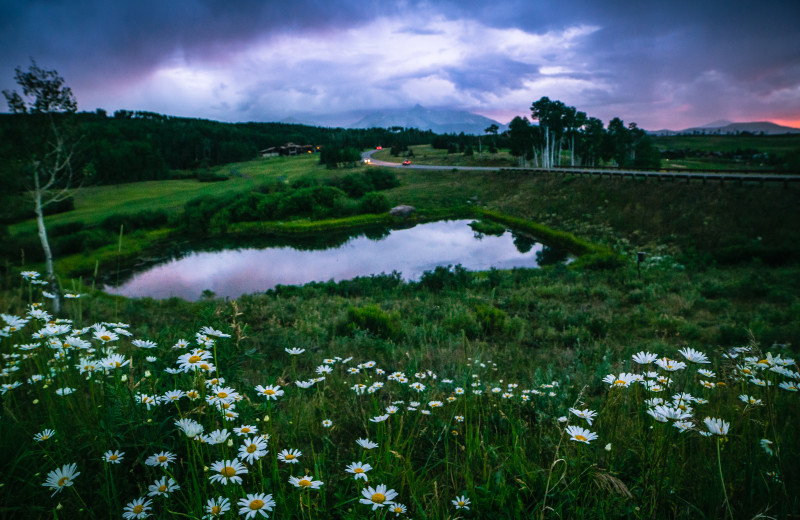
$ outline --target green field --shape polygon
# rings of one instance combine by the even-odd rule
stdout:
[[[116,237],[103,247],[64,259],[58,264],[63,288],[82,296],[66,300],[65,320],[47,327],[49,300],[19,272],[40,266],[9,262],[0,280],[2,394],[0,516],[19,518],[120,518],[125,512],[163,518],[201,518],[222,504],[219,518],[240,518],[238,510],[269,512],[269,518],[403,518],[436,519],[475,518],[790,518],[800,514],[800,453],[797,446],[800,283],[800,206],[796,187],[685,184],[525,173],[397,170],[400,186],[384,191],[391,204],[412,204],[422,215],[470,210],[496,223],[581,244],[588,253],[569,266],[471,273],[457,267],[439,268],[409,284],[392,275],[277,289],[228,301],[209,297],[197,302],[110,297],[65,274],[98,265],[101,273],[113,274],[120,261],[158,252],[155,241],[182,239],[180,227],[124,230],[121,249]],[[76,210],[47,218],[50,227],[78,220],[91,227],[118,213],[164,210],[177,219],[186,203],[201,195],[245,194],[268,180],[330,179],[353,172],[322,169],[314,157],[256,161],[217,168],[241,174],[221,183],[200,183],[193,179],[89,188],[76,194]],[[384,217],[359,215],[346,219],[239,222],[229,230],[247,233],[327,231]],[[439,160],[429,148],[414,148],[414,161]],[[30,234],[35,228],[29,221],[12,227],[15,239]],[[365,481],[346,468],[369,463]],[[361,438],[378,444],[369,450],[356,442]],[[646,253],[643,265],[634,261],[639,250]]]

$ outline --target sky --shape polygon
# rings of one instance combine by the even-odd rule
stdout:
[[[516,115],[530,116],[530,104],[543,96],[560,100],[606,122],[616,116],[650,130],[683,128],[718,121],[770,121],[800,128],[800,0],[658,0],[493,0],[392,1],[350,0],[119,0],[0,0],[0,89],[15,89],[14,68],[27,68],[33,58],[41,68],[57,70],[73,90],[81,110],[140,110],[225,121],[278,121],[290,117],[305,120],[315,117],[343,125],[354,122],[366,112],[415,106],[466,110],[506,123]]]

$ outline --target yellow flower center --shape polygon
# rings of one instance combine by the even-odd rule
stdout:
[[[133,513],[138,514],[142,513],[144,507],[142,504],[138,504],[132,509]]]
[[[220,474],[227,478],[231,478],[232,477],[236,474],[236,470],[233,467],[227,466],[220,470]]]
[[[196,363],[200,361],[201,361],[202,358],[201,357],[197,355],[192,355],[188,360],[189,363]]]
[[[157,459],[159,463],[163,463],[167,461],[168,459],[168,457],[161,455],[162,456],[158,456]]]
[[[162,493],[166,491],[167,487],[165,484],[160,486],[159,485],[158,491]]]
[[[264,502],[261,500],[255,499],[257,500],[253,500],[249,505],[250,510],[257,510],[261,509],[264,505]]]
[[[114,461],[118,459],[119,458],[118,455],[114,454],[112,454],[109,458],[110,461]]]
[[[386,500],[386,498],[383,494],[379,493],[376,493],[372,495],[371,500],[376,503],[381,504]]]
[[[226,409],[230,408],[230,404],[228,403],[222,403],[221,406],[222,409]]]
[[[213,506],[211,510],[211,514],[214,515],[219,515],[221,511],[221,507],[219,506]]]
[[[292,454],[288,454],[283,457],[287,460],[290,460],[295,459],[295,456]]]
[[[587,441],[587,438],[582,435],[579,434],[575,436],[575,439],[581,441]]]
[[[458,505],[462,507],[466,505],[464,501],[460,501],[459,500]]]
[[[205,364],[200,365],[201,369],[206,370],[208,370],[210,368],[209,365],[204,363]]]
[[[111,340],[110,336],[106,335],[101,335],[100,338],[103,341],[109,341]]]
[[[298,481],[298,485],[305,487],[310,486],[311,486],[311,481],[310,481],[306,479],[302,479]]]
[[[117,368],[121,366],[121,363],[117,361],[114,362],[114,367]]]
[[[758,361],[758,364],[769,364],[768,360],[767,359],[763,359]]]
[[[60,487],[64,486],[68,481],[69,483],[69,477],[67,476],[63,476],[57,483],[57,485]]]
[[[250,433],[251,431],[251,429],[247,427],[242,427],[240,431],[243,433]]]
[[[267,395],[274,395],[276,392],[274,390],[270,389],[265,389],[263,393]]]
[[[359,467],[360,468],[355,468],[354,471],[356,473],[364,473],[364,469]]]
[[[220,392],[216,395],[220,398],[223,399],[227,397],[229,395],[225,392]]]
[[[612,384],[617,385],[624,385],[626,384],[624,380],[618,379]]]
[[[252,444],[248,446],[246,450],[249,453],[253,453],[257,450],[257,446],[254,444]]]

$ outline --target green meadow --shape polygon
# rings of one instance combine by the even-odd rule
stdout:
[[[233,208],[251,203],[261,214],[346,175],[376,171],[365,166],[343,171],[320,168],[315,156],[251,161],[213,168],[227,181],[169,180],[87,188],[75,193],[75,210],[47,217],[48,226],[69,236],[76,224],[106,241],[56,260],[61,284],[67,295],[64,316],[55,316],[34,272],[42,270],[29,252],[8,263],[0,281],[1,330],[0,515],[12,518],[272,518],[319,519],[792,518],[800,514],[800,469],[797,347],[800,343],[800,208],[797,187],[597,179],[549,174],[395,170],[399,185],[379,191],[389,205],[411,204],[421,220],[470,215],[478,232],[494,233],[500,225],[569,247],[576,261],[544,268],[469,272],[458,266],[438,267],[411,283],[391,274],[257,292],[232,300],[126,299],[96,291],[97,281],[144,256],[157,255],[163,244],[197,233],[204,237],[324,233],[376,223],[392,224],[385,214],[365,212],[363,198],[336,196],[336,205],[303,207],[276,220],[238,218]],[[111,216],[162,214],[151,227],[101,228]],[[8,244],[36,247],[32,221],[12,225]],[[429,148],[413,147],[415,163],[453,160]],[[205,200],[207,228],[185,218]]]

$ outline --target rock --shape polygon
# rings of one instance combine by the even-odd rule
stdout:
[[[405,218],[416,211],[415,207],[407,205],[402,205],[394,207],[390,210],[389,214],[392,216]]]

